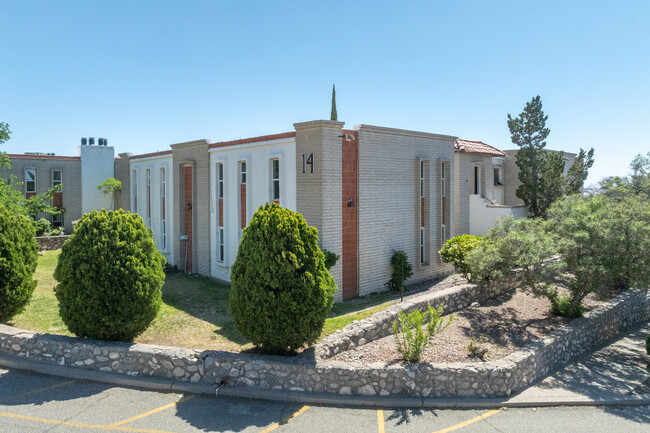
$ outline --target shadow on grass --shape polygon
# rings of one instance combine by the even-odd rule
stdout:
[[[179,272],[167,274],[162,296],[164,303],[187,314],[216,326],[215,334],[239,345],[243,345],[248,342],[237,329],[231,317],[229,309],[229,300],[230,286],[207,277],[195,275],[187,275]]]

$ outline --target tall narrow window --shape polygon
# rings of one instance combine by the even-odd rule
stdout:
[[[52,216],[52,226],[56,228],[64,226],[63,225],[63,214],[61,211],[60,213],[54,214]]]
[[[446,179],[445,164],[443,161],[441,164],[441,244],[444,244],[446,240]]]
[[[480,167],[478,166],[474,166],[474,194],[478,195],[479,193],[480,195]]]
[[[240,189],[239,194],[240,218],[240,230],[246,227],[247,220],[246,213],[247,185],[247,169],[245,161],[240,161],[239,164]]]
[[[425,171],[424,160],[420,160],[419,169],[419,185],[420,207],[420,234],[419,238],[420,252],[420,263],[421,265],[425,264],[426,259],[425,258]]]
[[[138,194],[137,175],[137,171],[133,169],[132,174],[132,187],[133,195],[132,193],[133,199],[133,213],[138,213]]]
[[[494,185],[497,186],[502,186],[501,173],[501,169],[499,168],[494,168]]]
[[[223,263],[225,259],[224,224],[224,168],[222,162],[216,165],[217,171],[217,186],[218,218],[217,224],[218,230],[218,236],[219,250],[217,260]]]
[[[271,199],[273,203],[280,204],[280,174],[279,159],[271,159],[271,171],[272,175],[271,184],[272,191],[271,192]]]
[[[420,197],[423,198],[424,196],[424,187],[425,183],[424,172],[424,160],[421,160],[420,163]]]
[[[166,251],[167,247],[166,213],[166,171],[164,167],[160,169],[160,198],[161,208],[160,212],[161,218],[161,231],[160,229],[161,237],[161,249]]]
[[[62,185],[62,170],[53,170],[52,173],[52,188],[56,188],[57,186]]]
[[[151,170],[147,168],[145,173],[146,179],[146,218],[147,226],[151,228]]]
[[[36,191],[36,170],[34,169],[26,169],[25,172],[25,193],[35,193]]]

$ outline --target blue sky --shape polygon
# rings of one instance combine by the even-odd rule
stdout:
[[[633,155],[650,151],[648,132],[650,113],[650,0],[612,2],[600,1],[425,1],[421,2],[347,1],[308,2],[304,1],[14,1],[0,0],[0,121],[10,123],[13,138],[0,149],[7,152],[44,151],[65,155],[74,154],[82,136],[106,137],[118,152],[143,153],[167,149],[169,144],[202,138],[218,141],[290,131],[294,122],[329,118],[332,82],[336,84],[339,119],[349,127],[361,123],[448,134],[482,141],[502,149],[513,148],[506,122],[507,113],[517,115],[534,95],[541,95],[551,132],[547,147],[567,151],[595,147],[595,163],[587,183],[595,183],[605,175],[626,174]]]

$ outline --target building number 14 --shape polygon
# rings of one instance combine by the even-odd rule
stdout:
[[[310,167],[310,173],[314,173],[314,165],[313,167],[314,156],[312,152],[307,158],[305,153],[304,155],[303,153],[303,173],[306,173],[306,166],[309,165]]]

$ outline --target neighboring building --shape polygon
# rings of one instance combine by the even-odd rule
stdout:
[[[110,206],[110,199],[97,191],[97,184],[113,175],[123,182],[119,206],[139,214],[153,231],[156,244],[169,263],[187,271],[228,281],[242,233],[257,208],[270,201],[301,213],[309,224],[318,228],[320,246],[339,255],[340,259],[331,271],[340,290],[335,295],[338,300],[383,290],[391,275],[390,258],[395,250],[406,250],[413,267],[413,283],[451,272],[452,266],[441,262],[438,251],[446,239],[465,233],[481,234],[500,216],[511,213],[518,217],[525,215],[525,208],[510,199],[508,182],[517,175],[509,166],[508,154],[479,141],[462,140],[452,136],[365,125],[343,130],[344,122],[319,120],[294,124],[294,130],[285,133],[217,143],[201,140],[173,144],[168,151],[138,155],[124,153],[114,160],[112,147],[80,146],[79,157],[11,155],[12,172],[22,180],[29,169],[36,169],[37,191],[43,192],[48,184],[44,179],[56,170],[63,170],[65,225],[90,209]]]
[[[60,214],[55,215],[45,214],[36,215],[35,218],[45,217],[51,221],[54,227],[63,227],[68,234],[72,232],[72,222],[80,219],[82,215],[94,209],[110,208],[111,199],[97,190],[97,185],[110,177],[114,177],[114,165],[120,163],[115,161],[113,147],[102,145],[83,145],[78,147],[77,156],[58,156],[51,153],[47,154],[39,153],[9,154],[11,166],[10,170],[4,167],[0,167],[0,177],[9,178],[12,174],[18,182],[22,182],[20,189],[26,197],[47,192],[52,187],[61,184],[61,191],[55,194],[52,202],[53,206],[62,210]]]

